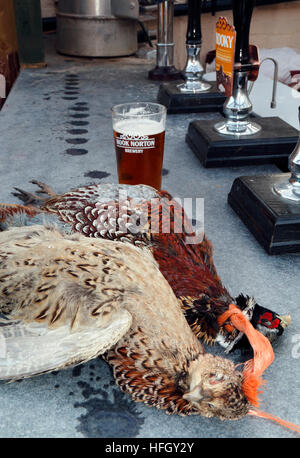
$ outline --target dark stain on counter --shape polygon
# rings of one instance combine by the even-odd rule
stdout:
[[[96,171],[90,171],[84,174],[85,177],[94,178],[96,178],[100,179],[105,178],[111,175],[110,174],[110,173],[104,171],[100,171],[94,170]]]
[[[70,138],[66,139],[66,141],[67,143],[76,145],[77,144],[83,144],[88,142],[89,140],[85,138]]]
[[[73,135],[80,135],[88,133],[88,130],[86,129],[71,129],[67,131],[68,134]]]
[[[72,371],[72,375],[73,377],[77,377],[81,375],[81,373],[83,366],[82,364],[75,366]]]
[[[117,388],[113,388],[110,394],[102,389],[95,389],[85,382],[78,382],[78,386],[82,389],[82,394],[86,401],[74,404],[74,408],[85,408],[87,413],[78,417],[79,424],[75,429],[86,437],[93,438],[123,438],[136,437],[139,433],[141,428],[144,423],[144,419],[137,409],[137,404],[130,399],[129,396],[123,393]]]
[[[66,154],[68,154],[74,156],[78,156],[88,154],[88,150],[84,149],[74,148],[70,148],[66,150]]]

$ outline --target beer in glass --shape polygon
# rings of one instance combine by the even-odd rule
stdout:
[[[162,170],[164,150],[165,129],[166,117],[166,108],[160,104],[144,102],[138,102],[136,103],[127,103],[114,106],[112,110],[114,137],[117,161],[119,183],[135,185],[138,184],[145,184],[160,190],[162,178]]]

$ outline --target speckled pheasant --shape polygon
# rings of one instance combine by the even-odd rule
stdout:
[[[0,312],[2,316],[0,324],[0,378],[9,380],[27,377],[81,363],[104,353],[106,361],[112,366],[117,384],[135,400],[164,409],[169,414],[215,416],[221,419],[238,419],[251,412],[251,404],[255,404],[257,384],[263,371],[273,360],[272,347],[267,339],[252,328],[252,332],[264,348],[263,362],[258,354],[245,365],[243,372],[237,370],[231,361],[205,353],[203,347],[188,325],[175,295],[160,271],[157,264],[148,248],[138,248],[128,244],[98,239],[88,239],[80,234],[66,235],[53,228],[34,225],[28,227],[14,228],[0,233]],[[234,317],[251,327],[248,321],[235,306],[227,317],[234,322]]]
[[[148,186],[142,185],[135,186],[106,184],[85,186],[58,196],[50,187],[37,181],[32,182],[42,188],[37,192],[49,194],[50,199],[44,199],[16,188],[19,196],[28,204],[42,201],[41,211],[57,215],[61,221],[71,226],[73,231],[81,233],[89,237],[132,242],[135,246],[150,245],[154,256],[158,263],[161,271],[169,283],[180,302],[188,322],[197,336],[211,343],[216,340],[225,347],[227,352],[238,346],[249,347],[248,339],[240,332],[232,327],[221,325],[222,317],[231,303],[236,304],[251,321],[255,327],[273,342],[290,322],[290,316],[280,316],[274,312],[258,305],[253,298],[242,295],[235,299],[226,290],[217,274],[212,257],[212,244],[204,237],[201,243],[187,244],[187,238],[195,235],[182,207],[165,191],[160,192]]]

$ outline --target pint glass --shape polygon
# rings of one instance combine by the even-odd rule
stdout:
[[[160,190],[162,178],[162,169],[164,149],[166,114],[166,108],[160,104],[143,102],[128,103],[117,105],[112,108],[113,127],[118,171],[119,183],[135,185],[138,184],[145,184]]]

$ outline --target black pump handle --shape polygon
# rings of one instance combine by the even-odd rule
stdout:
[[[235,59],[235,63],[246,64],[250,63],[249,47],[249,43],[250,25],[253,11],[255,4],[255,0],[232,0],[233,8],[233,14],[234,24],[236,31],[236,44]]]
[[[201,44],[202,39],[201,22],[202,0],[188,0],[188,23],[186,40],[186,44],[193,45]]]

